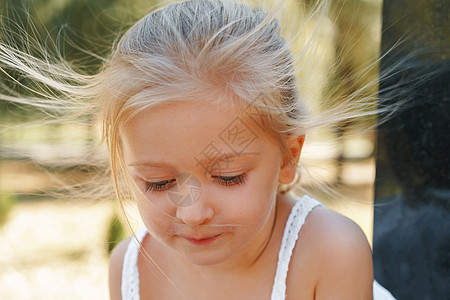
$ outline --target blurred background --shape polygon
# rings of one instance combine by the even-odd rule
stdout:
[[[47,117],[42,113],[27,107],[0,101],[0,299],[108,299],[108,253],[116,243],[130,233],[122,224],[123,219],[116,200],[68,199],[55,196],[60,182],[76,183],[91,177],[96,168],[83,160],[99,142],[99,129],[84,122],[51,123],[42,121]],[[40,45],[50,53],[57,53],[82,72],[92,74],[97,72],[117,39],[129,26],[159,5],[161,1],[135,0],[1,0],[0,5],[2,20],[1,40],[13,41],[21,50],[39,56],[38,52],[29,47],[30,42]],[[327,21],[320,25],[318,63],[303,85],[315,87],[308,92],[311,107],[319,109],[337,105],[339,101],[357,93],[362,97],[371,97],[377,94],[378,61],[381,32],[381,0],[334,0]],[[308,170],[301,183],[313,191],[318,180],[325,185],[317,185],[315,194],[328,206],[350,217],[360,225],[371,242],[372,236],[375,132],[368,129],[375,125],[375,118],[364,118],[316,130],[308,134],[301,162]],[[134,229],[140,226],[139,216],[131,203],[126,203],[128,216]],[[305,6],[290,0],[291,13],[301,16]],[[0,84],[15,88],[5,74],[0,74]],[[20,78],[21,83],[33,85],[25,78]],[[323,189],[326,186],[338,193],[330,193]],[[28,40],[25,36],[32,36],[36,40]],[[17,90],[25,95],[27,90]]]

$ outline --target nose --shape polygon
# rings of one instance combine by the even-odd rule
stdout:
[[[212,219],[214,215],[214,211],[212,207],[206,203],[204,196],[192,205],[183,207],[177,207],[176,217],[181,221],[186,224],[192,226],[202,225],[208,223]]]

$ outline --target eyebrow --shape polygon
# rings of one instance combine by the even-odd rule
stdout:
[[[194,159],[199,163],[203,163],[207,162],[211,163],[219,161],[225,161],[244,156],[258,156],[261,154],[258,152],[249,152],[237,153],[233,152],[231,153],[224,153],[217,157],[211,158],[205,157],[207,158],[200,159],[195,156]],[[128,166],[144,166],[160,168],[169,168],[176,169],[176,168],[173,163],[166,162],[146,160],[142,160],[144,161],[138,161],[128,164]]]

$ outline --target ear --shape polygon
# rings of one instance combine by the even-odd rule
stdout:
[[[279,177],[279,183],[283,184],[287,184],[291,183],[294,179],[296,174],[296,171],[298,164],[305,137],[304,134],[300,136],[294,136],[287,138],[286,142],[289,152],[284,155]]]

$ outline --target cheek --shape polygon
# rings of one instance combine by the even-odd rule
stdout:
[[[238,188],[231,192],[224,193],[227,197],[219,201],[224,204],[220,206],[220,211],[226,215],[228,219],[224,222],[246,226],[260,226],[264,224],[272,210],[276,200],[276,184],[271,180],[261,180],[265,178],[249,178],[249,184]]]
[[[249,201],[249,206],[253,207],[254,214],[256,214],[255,218],[263,220],[266,220],[270,214],[276,202],[277,189],[278,183],[278,173],[276,168],[274,168],[270,171],[268,170],[264,173],[260,173],[259,177],[254,179],[255,183],[249,189],[247,193]]]
[[[137,206],[142,220],[146,226],[150,231],[154,231],[167,230],[170,226],[174,219],[176,211],[173,206],[168,203],[167,196],[166,192],[159,195],[156,193],[147,192],[147,193],[141,196],[137,201]]]

